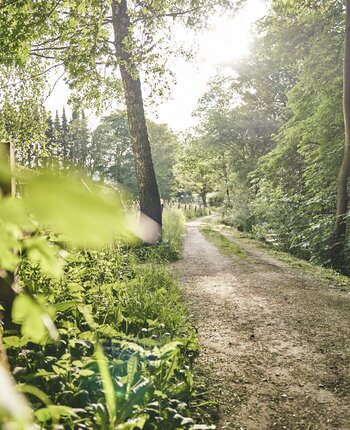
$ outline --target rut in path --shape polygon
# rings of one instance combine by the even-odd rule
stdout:
[[[242,239],[234,239],[235,243],[247,252],[248,258],[226,257],[199,232],[200,220],[188,222],[183,259],[177,265],[192,312],[196,319],[201,345],[199,364],[209,369],[207,382],[219,404],[219,418],[217,429],[238,429],[257,430],[278,429],[299,430],[332,429],[350,430],[350,294],[331,287],[327,282],[314,277],[299,273],[297,269],[279,261]]]

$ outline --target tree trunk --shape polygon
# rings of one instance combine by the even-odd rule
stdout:
[[[346,219],[348,208],[348,180],[350,172],[350,0],[346,0],[346,19],[345,38],[344,59],[343,82],[343,105],[345,132],[345,141],[344,154],[338,177],[337,190],[337,213],[334,240],[335,244],[334,249],[334,256],[333,260],[336,267],[346,271],[345,250],[347,224]]]
[[[203,191],[200,193],[203,204],[203,205],[206,209],[207,205],[207,198],[206,200],[207,193],[204,191]]]
[[[229,182],[227,166],[224,152],[222,156],[223,163],[223,167],[224,177],[226,189],[227,202],[230,204],[231,203],[230,192]]]
[[[127,12],[127,0],[112,0],[112,19],[114,32],[116,53],[120,66],[120,71],[124,89],[127,108],[128,120],[134,158],[135,160],[135,169],[139,195],[141,212],[157,223],[157,235],[155,242],[159,241],[161,238],[162,214],[160,197],[153,164],[144,110],[140,78],[133,62],[131,53],[124,50],[124,43],[130,29],[130,18]]]
[[[5,328],[11,328],[11,319],[12,305],[17,293],[16,292],[16,274],[0,268],[0,305],[5,309],[0,312],[0,318],[3,322]],[[0,191],[3,196],[11,195],[15,197],[15,181],[11,174],[11,172],[14,166],[14,154],[12,145],[8,143],[0,143],[0,160],[4,165],[8,166],[8,178],[0,178]]]

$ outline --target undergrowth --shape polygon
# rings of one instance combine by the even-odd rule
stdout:
[[[211,213],[210,209],[208,208],[196,208],[198,209],[190,208],[186,208],[188,209],[184,209],[184,214],[187,220],[189,220],[201,217],[210,215]]]
[[[268,243],[251,234],[244,232],[240,232],[232,227],[225,226],[225,230],[234,237],[237,237],[246,241],[246,242],[264,249],[270,255],[308,274],[312,273],[313,275],[331,282],[335,287],[346,290],[350,290],[350,278],[337,272],[334,269],[322,267],[312,262],[294,256],[287,252],[276,249],[276,246],[272,243]]]
[[[55,322],[59,337],[56,342],[46,340],[37,345],[27,341],[23,325],[21,334],[16,328],[6,333],[4,339],[13,373],[22,390],[26,393],[35,412],[35,419],[39,429],[157,429],[161,430],[211,428],[203,424],[197,426],[191,416],[200,417],[200,399],[193,381],[192,364],[198,350],[198,340],[181,300],[178,286],[164,264],[178,257],[181,249],[182,215],[177,211],[164,216],[164,242],[156,247],[120,246],[98,251],[75,252],[68,256],[64,277],[59,280],[53,280],[42,275],[39,269],[34,267],[24,260],[20,270],[20,278],[26,297],[34,297],[50,313]],[[33,316],[31,331],[35,325],[35,314]]]

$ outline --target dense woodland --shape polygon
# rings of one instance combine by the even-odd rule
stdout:
[[[194,113],[198,120],[197,127],[177,135],[166,125],[148,120],[144,104],[166,96],[171,78],[166,58],[190,54],[170,43],[173,21],[200,32],[212,12],[233,14],[244,5],[244,1],[184,0],[179,1],[21,0],[1,0],[0,7],[0,137],[2,147],[0,170],[0,310],[2,314],[0,353],[0,384],[7,389],[0,392],[0,427],[6,429],[187,429],[211,429],[201,394],[207,390],[193,381],[192,363],[198,351],[198,339],[181,301],[178,286],[165,266],[180,257],[184,215],[178,209],[162,208],[162,202],[178,202],[182,195],[220,212],[223,222],[294,255],[348,274],[350,240],[348,228],[349,123],[350,49],[349,3],[342,0],[272,1],[266,16],[253,26],[254,39],[250,54],[213,76]],[[64,111],[48,112],[44,102],[54,87],[50,73],[59,69],[71,91],[72,116]],[[135,206],[153,222],[153,236],[145,241],[142,222],[135,228]],[[93,110],[101,117],[98,127],[90,129],[85,111]],[[10,165],[8,148],[14,148],[17,169]]]

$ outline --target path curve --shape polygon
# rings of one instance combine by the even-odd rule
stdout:
[[[218,429],[266,430],[275,429],[299,430],[332,429],[350,430],[350,296],[348,292],[342,292],[311,276],[299,273],[297,269],[277,260],[241,239],[234,239],[250,256],[246,259],[225,256],[198,231],[201,220],[188,222],[182,261],[177,265],[192,312],[196,319],[201,347],[199,364],[210,369],[207,383],[214,392],[219,404],[219,414]]]

